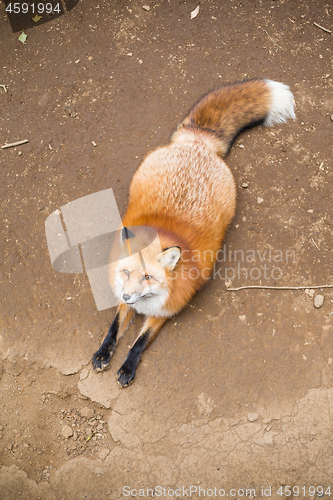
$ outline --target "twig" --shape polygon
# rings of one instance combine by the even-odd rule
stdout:
[[[29,142],[29,140],[28,139],[24,139],[26,140],[19,141],[12,143],[6,144],[2,146],[1,145],[1,149],[6,149],[6,148],[18,146]]]
[[[226,288],[227,291],[237,291],[247,289],[260,289],[281,290],[295,290],[314,289],[329,288],[333,288],[333,284],[329,285],[309,286],[300,286],[296,287],[284,286],[278,287],[268,286],[252,285],[244,286],[236,288]]]
[[[277,44],[270,36],[267,31],[263,28],[262,28],[263,30],[271,41],[281,50],[284,51],[284,49]]]
[[[332,31],[322,26],[315,22],[313,22],[313,24],[322,30],[330,34],[332,33]]]
[[[84,167],[87,163],[87,160],[85,163],[78,168],[77,167],[77,171]]]
[[[320,249],[312,237],[311,240],[316,248],[320,251]]]
[[[7,91],[8,93],[6,85],[4,85],[0,84],[0,88],[1,86],[7,94]]]

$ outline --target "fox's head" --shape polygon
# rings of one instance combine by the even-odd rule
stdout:
[[[175,267],[181,255],[181,249],[177,246],[172,246],[161,250],[161,245],[156,232],[147,234],[147,229],[151,230],[151,228],[131,228],[131,230],[124,228],[127,231],[122,231],[120,247],[122,251],[117,260],[112,266],[112,270],[110,275],[111,285],[115,294],[119,300],[135,308],[137,312],[150,315],[161,314],[160,308],[164,305],[170,292],[168,276]],[[156,237],[152,241],[152,236]]]

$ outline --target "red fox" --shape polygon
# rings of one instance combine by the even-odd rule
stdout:
[[[209,278],[227,228],[234,215],[236,202],[236,188],[232,173],[223,160],[228,151],[235,136],[245,127],[259,123],[269,125],[284,122],[289,118],[295,119],[293,96],[288,86],[271,80],[253,80],[223,86],[207,94],[197,102],[173,134],[169,145],[159,148],[148,155],[134,175],[131,183],[128,209],[124,217],[118,251],[123,247],[129,249],[128,256],[115,262],[110,273],[111,286],[120,302],[107,336],[91,361],[96,371],[102,371],[108,367],[119,336],[125,331],[136,312],[146,316],[144,324],[125,361],[117,373],[118,382],[122,388],[131,384],[144,349],[150,344],[166,321],[180,311]],[[158,233],[159,246],[150,245],[144,257],[138,252],[129,251],[138,236],[130,228],[151,227]]]

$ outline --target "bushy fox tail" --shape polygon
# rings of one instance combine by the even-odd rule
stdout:
[[[202,136],[206,142],[213,148],[216,153],[222,156],[226,155],[235,136],[244,128],[261,122],[265,125],[272,125],[283,122],[290,118],[295,119],[294,108],[294,99],[289,87],[281,83],[270,80],[250,80],[221,87],[207,94],[196,103],[172,137],[172,142],[182,142],[191,131],[199,130],[205,132]]]

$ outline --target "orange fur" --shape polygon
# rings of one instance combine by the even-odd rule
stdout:
[[[140,237],[120,241],[113,255],[110,276],[112,286],[116,291],[120,300],[127,302],[117,310],[115,323],[93,361],[97,367],[107,366],[107,350],[113,348],[119,317],[121,329],[128,324],[127,316],[131,308],[145,314],[147,319],[125,362],[118,373],[118,380],[123,387],[131,383],[143,349],[152,341],[167,318],[179,312],[209,278],[227,228],[234,215],[236,203],[236,189],[232,173],[221,157],[226,154],[236,134],[244,127],[265,120],[268,125],[281,122],[294,115],[292,93],[285,85],[267,80],[255,80],[222,87],[204,96],[192,109],[173,135],[170,144],[154,151],[148,155],[134,175],[130,188],[129,205],[123,220],[123,227],[153,228],[157,232],[159,244],[140,251],[135,249]],[[126,258],[121,257],[123,247],[129,250]]]
[[[270,102],[270,92],[265,81],[261,80],[254,80],[230,85],[226,85],[205,95],[192,109],[181,125],[185,128],[205,130],[219,138],[220,142],[219,152],[222,156],[226,154],[235,135],[244,127],[252,123],[258,122],[264,119],[269,110]]]

